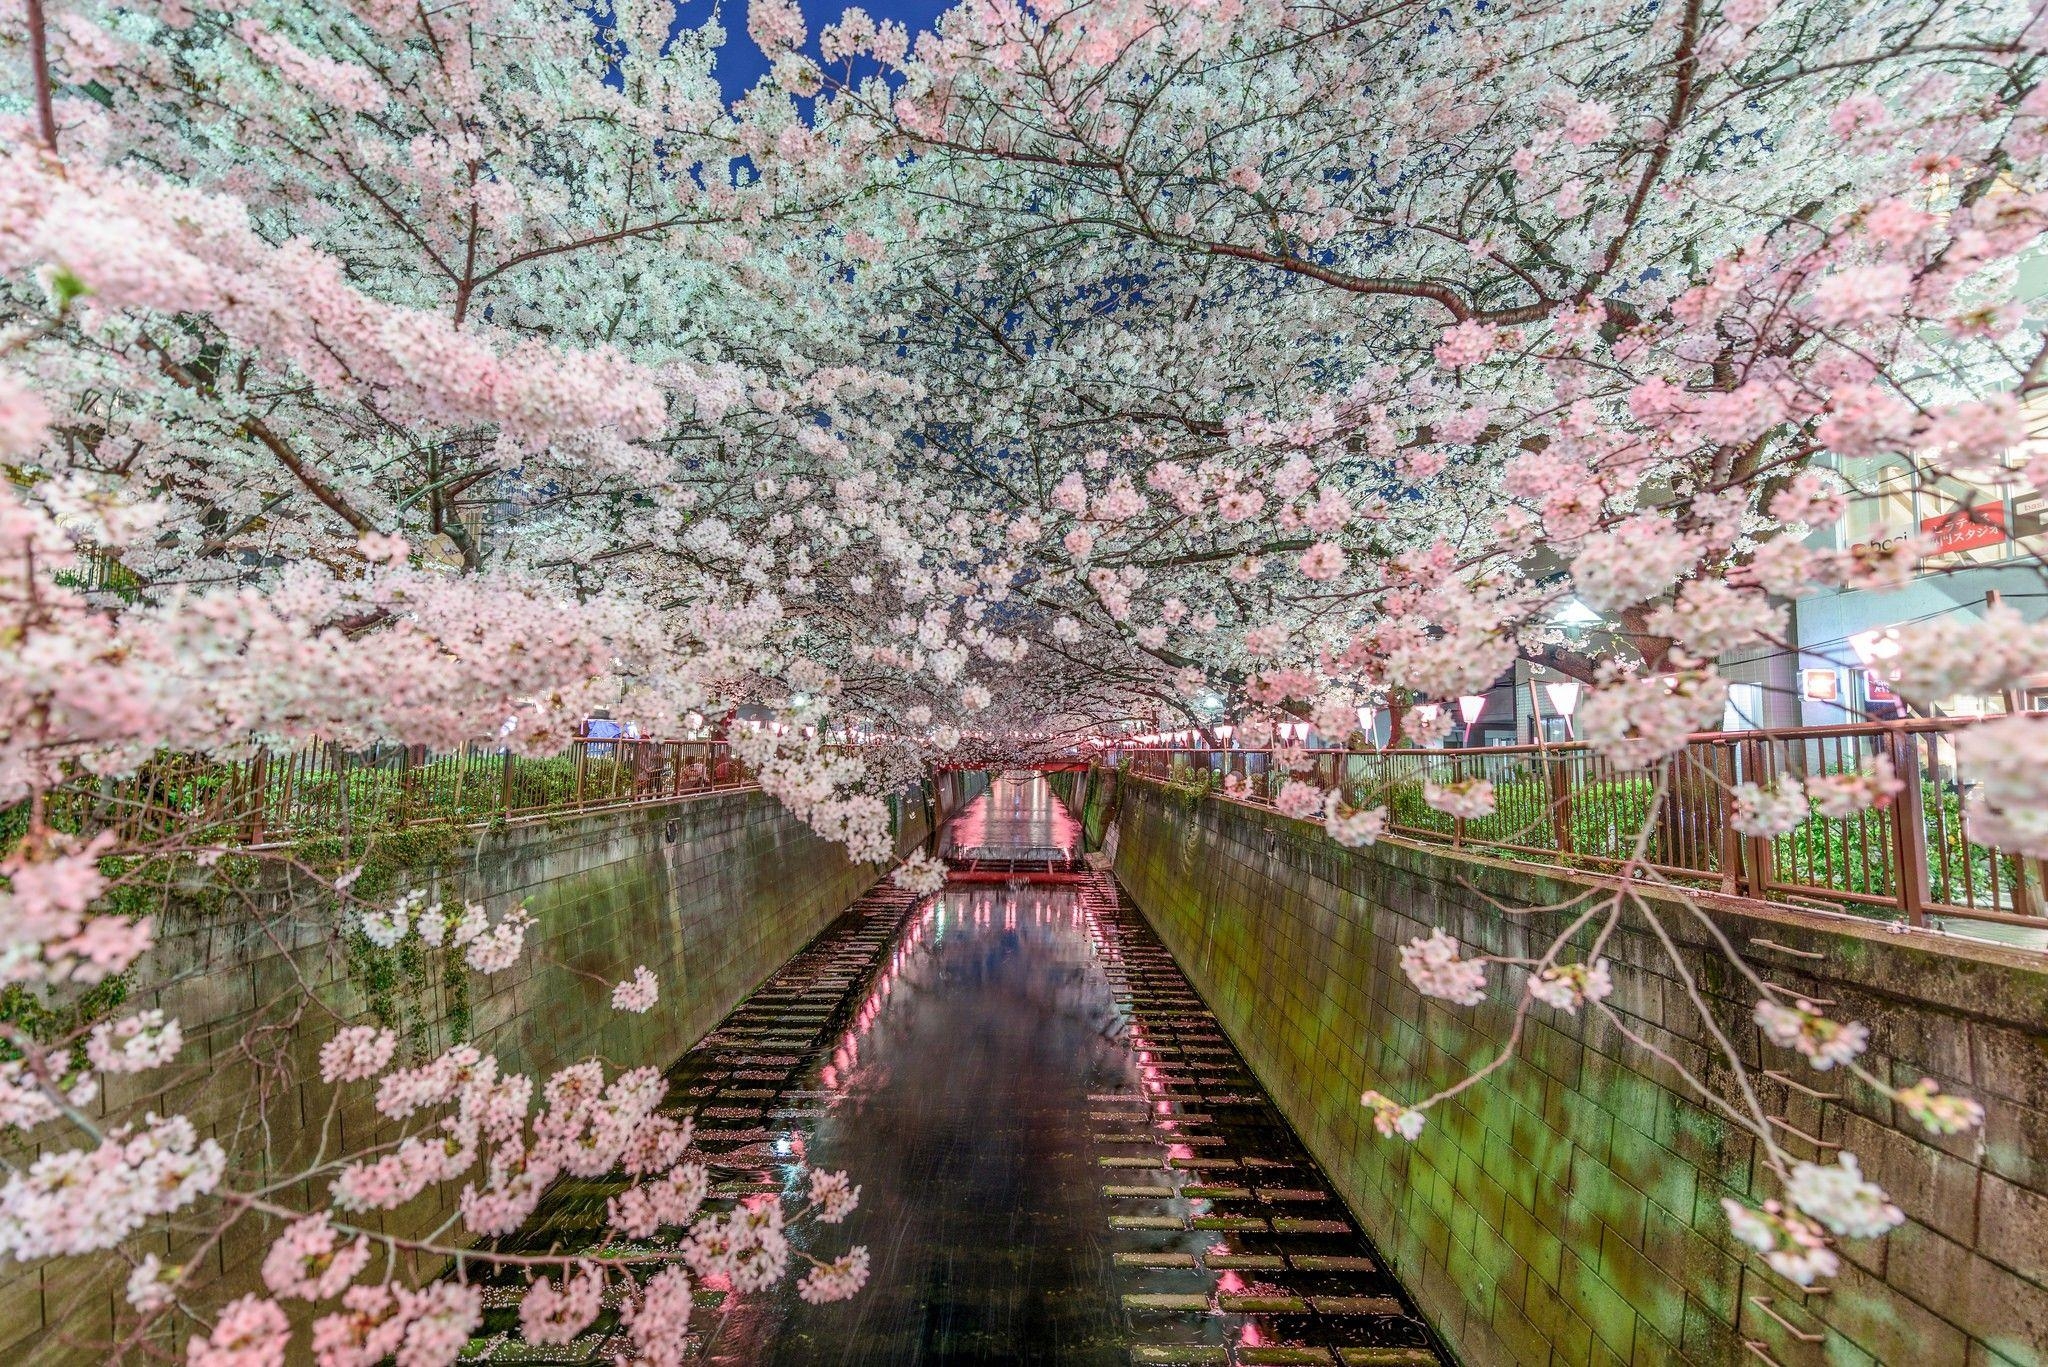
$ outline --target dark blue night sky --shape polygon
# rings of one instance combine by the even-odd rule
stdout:
[[[722,21],[729,35],[726,47],[719,53],[717,73],[728,103],[749,89],[768,70],[768,62],[746,31],[746,0],[725,0]],[[878,20],[895,20],[904,24],[914,36],[930,28],[937,16],[953,6],[954,0],[865,0],[857,5]],[[812,37],[806,51],[817,57],[816,33],[824,24],[837,21],[846,8],[852,7],[856,0],[799,0]],[[714,0],[683,0],[679,7],[683,21],[694,28],[712,14]]]

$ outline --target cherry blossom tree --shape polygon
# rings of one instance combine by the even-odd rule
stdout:
[[[1275,715],[1342,717],[1357,700],[1404,703],[1485,690],[1518,656],[1568,668],[1596,685],[1578,717],[1595,751],[1664,785],[1689,734],[1716,725],[1728,692],[1715,660],[1741,648],[1787,647],[1784,601],[1822,588],[1900,585],[1934,548],[1914,535],[1842,551],[1807,544],[1843,514],[1867,456],[1910,452],[1924,481],[2039,482],[2048,468],[2025,453],[2048,345],[2020,274],[2043,229],[2041,19],[2025,6],[1587,5],[1347,10],[1249,3],[980,5],[955,10],[911,57],[857,16],[827,30],[813,62],[792,9],[778,5],[755,37],[786,48],[778,79],[796,96],[821,92],[819,124],[852,141],[885,129],[916,151],[895,164],[923,231],[887,260],[913,320],[902,336],[926,389],[926,448],[985,506],[1050,622],[1051,649],[1109,638],[1176,674],[1180,694],[1225,687],[1261,738]],[[1829,1238],[1879,1235],[1903,1218],[1846,1153],[1832,1166],[1797,1161],[1778,1144],[1736,1051],[1695,986],[1692,998],[1737,1079],[1733,1094],[1692,1079],[1703,1102],[1756,1135],[1786,1198],[1729,1212],[1736,1233],[1801,1283],[1835,1269]],[[1658,927],[1682,981],[1693,982],[1647,891],[1672,895],[1638,848],[1616,891],[1567,907],[1569,928],[1521,969],[1515,1039],[1531,1006],[1614,1016],[1601,945],[1626,914]],[[1771,1043],[1849,1072],[1939,1134],[1976,1124],[1976,1104],[1862,1070],[1863,1030],[1760,980],[1729,952],[1757,994],[1755,1024]],[[2048,664],[2039,633],[2008,612],[1966,634],[1943,624],[1904,634],[1905,687],[1917,697],[2009,689]],[[2020,714],[1973,731],[1972,832],[2017,854],[2041,854],[2043,723]],[[1884,768],[1731,792],[1736,829],[1763,835],[1888,800],[1898,781]],[[1468,1006],[1488,996],[1486,966],[1440,931],[1403,952],[1420,991]],[[1274,803],[1350,844],[1372,840],[1384,816],[1291,780]],[[1550,618],[1569,596],[1616,623],[1607,650],[1568,652]],[[1514,1044],[1478,1074],[1409,1106],[1368,1093],[1381,1129],[1413,1139],[1429,1108],[1509,1062]],[[1490,784],[1428,789],[1429,805],[1463,818],[1494,810]],[[860,57],[901,70],[900,83],[857,74]]]
[[[1664,782],[1686,737],[1720,718],[1729,651],[1786,646],[1785,602],[1820,588],[1903,583],[1933,548],[1913,536],[1845,551],[1817,546],[1880,454],[1910,454],[1927,481],[2048,482],[2027,446],[2048,346],[2023,278],[2048,215],[2042,21],[2026,4],[1785,0],[1346,6],[1271,0],[975,0],[918,37],[852,9],[816,32],[791,0],[746,8],[773,75],[728,108],[714,78],[720,26],[684,27],[670,2],[37,3],[0,19],[11,97],[0,141],[0,596],[8,624],[0,796],[26,813],[1,924],[13,979],[66,1000],[149,953],[148,923],[106,909],[110,834],[52,824],[53,793],[130,773],[165,748],[223,754],[318,740],[550,749],[600,702],[669,730],[686,712],[769,719],[730,735],[767,790],[862,860],[889,857],[886,798],[939,756],[1010,764],[1102,734],[1211,725],[1210,695],[1260,744],[1284,718],[1342,735],[1358,703],[1386,704],[1411,739],[1447,730],[1409,706],[1484,688],[1522,657],[1583,676],[1582,737],[1605,758]],[[274,1210],[177,1116],[91,1133],[76,1100],[93,1076],[177,1053],[177,1021],[102,1019],[59,1048],[19,1040],[13,1114],[80,1130],[0,1195],[10,1248],[32,1257],[113,1249],[167,1204],[291,1218],[273,1294],[319,1293],[336,1362],[459,1340],[465,1292],[360,1281],[358,1212],[422,1184],[467,1181],[472,1233],[511,1227],[551,1176],[603,1157],[642,1180],[614,1222],[689,1224],[697,1185],[646,1077],[580,1067],[539,1084],[467,1054],[395,1070],[379,1039],[348,1036],[332,1067],[421,1126],[393,1151],[323,1159],[333,1208]],[[1748,1096],[1714,1098],[1761,1139],[1785,1199],[1730,1215],[1739,1235],[1806,1276],[1897,1214],[1855,1167],[1791,1161]],[[2048,722],[2018,715],[1976,728],[1972,831],[2019,853],[2048,854]],[[1602,935],[1670,895],[1637,852],[1615,893],[1574,909],[1567,934],[1523,964],[1518,1010],[1603,1011]],[[1938,623],[1901,642],[1906,690],[1998,690],[2048,668],[2048,632],[2001,617],[1995,650]],[[1857,1071],[1859,1028],[1757,982],[1756,1027],[1814,1063]],[[1885,801],[1891,774],[1730,793],[1747,829]],[[274,1298],[210,1309],[193,1361],[265,1362],[285,1329]],[[527,1334],[572,1334],[621,1268],[537,1266]],[[703,1227],[704,1266],[780,1276],[778,1212]],[[1485,965],[1439,934],[1403,959],[1422,990],[1461,1003],[1491,990]],[[1347,844],[1376,839],[1386,813],[1295,780],[1279,799]],[[654,1361],[688,1312],[688,1281],[665,1272],[634,1291],[631,1331]],[[1973,1122],[1970,1102],[1857,1074],[1936,1130]],[[516,951],[518,928],[463,917],[439,927],[488,965]],[[137,1315],[186,1313],[190,1286],[138,1263]],[[49,1193],[84,1180],[109,1193],[102,1224],[80,1230]],[[1367,1100],[1387,1131],[1412,1137],[1437,1097]],[[805,1274],[814,1299],[857,1287],[866,1265],[855,1255]],[[1552,618],[1573,597],[1612,624],[1591,642],[1564,639]],[[1495,795],[1476,782],[1428,794],[1441,811],[1484,814]],[[422,935],[418,909],[383,907],[377,935]],[[634,978],[614,998],[630,1011],[662,987]]]

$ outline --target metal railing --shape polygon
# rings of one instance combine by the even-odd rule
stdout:
[[[1390,833],[1481,852],[1596,869],[1613,869],[1635,858],[1671,877],[1737,895],[1850,909],[1924,925],[1931,914],[2048,927],[2044,861],[2019,857],[1968,838],[1962,812],[1973,781],[1958,766],[1953,738],[1970,718],[1697,734],[1664,770],[1620,770],[1582,744],[1575,743],[1454,749],[1313,750],[1300,771],[1286,771],[1268,750],[1123,749],[1134,774],[1267,806],[1289,777],[1342,793],[1351,806],[1386,806]],[[1804,778],[1860,771],[1882,755],[1904,786],[1889,803],[1842,818],[1813,813],[1787,834],[1754,838],[1733,829],[1731,787],[1741,783],[1772,784],[1781,773]],[[1427,805],[1422,786],[1483,778],[1494,784],[1495,812],[1483,818],[1455,818]]]
[[[136,774],[116,780],[83,778],[52,793],[48,805],[51,824],[81,833],[112,829],[125,844],[178,835],[247,845],[317,834],[349,835],[434,821],[476,822],[516,816],[652,801],[752,786],[753,777],[721,741],[577,738],[556,756],[524,756],[478,742],[448,754],[389,744],[358,751],[327,743],[231,761],[171,752],[150,758]]]

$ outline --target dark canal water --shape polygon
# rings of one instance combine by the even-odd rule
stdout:
[[[694,1116],[705,1157],[728,1168],[724,1198],[795,1186],[800,1162],[847,1170],[863,1189],[860,1211],[816,1242],[821,1257],[864,1242],[873,1256],[869,1288],[850,1303],[808,1307],[787,1288],[752,1298],[700,1293],[695,1324],[709,1362],[888,1365],[979,1363],[1425,1364],[1440,1360],[1423,1325],[1169,957],[1104,874],[1061,885],[953,887],[916,905],[883,890],[856,906],[672,1069],[671,1107]],[[959,818],[956,847],[1045,850],[1073,844],[1072,820],[1042,783],[998,784]],[[520,1245],[582,1248],[603,1235],[604,1201],[621,1183],[584,1182],[553,1193]],[[533,1350],[504,1339],[478,1345],[491,1361],[606,1361],[623,1347],[607,1317],[570,1349]],[[517,1292],[506,1286],[486,1330],[509,1326]]]

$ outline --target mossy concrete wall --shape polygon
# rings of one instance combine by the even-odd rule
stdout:
[[[937,774],[934,785],[934,807],[937,818],[936,824],[941,827],[956,814],[976,798],[989,792],[990,775],[984,770],[948,770]]]
[[[200,870],[158,899],[158,947],[138,968],[128,1006],[160,1007],[183,1022],[187,1044],[174,1067],[136,1079],[111,1078],[97,1110],[110,1122],[149,1109],[190,1114],[229,1149],[239,1167],[261,1162],[280,1175],[307,1169],[331,1106],[334,1144],[356,1149],[389,1136],[364,1083],[337,1090],[320,1083],[317,1050],[344,1024],[382,1022],[399,1028],[411,1057],[424,1058],[465,1037],[497,1056],[507,1071],[539,1075],[593,1055],[615,1068],[669,1065],[875,882],[882,869],[852,862],[761,793],[746,791],[425,837],[414,831],[394,840],[399,866],[381,869],[395,887],[422,886],[457,902],[482,901],[496,918],[520,903],[536,918],[517,964],[484,978],[439,955],[366,957],[328,891],[288,866],[272,864],[244,898],[209,896]],[[0,1267],[0,1362],[97,1360],[113,1329],[126,1265],[109,1255]],[[204,1277],[222,1295],[249,1288],[272,1229],[247,1219],[197,1255]],[[453,1210],[460,1185],[432,1191],[383,1218],[384,1228],[408,1235],[437,1227]],[[611,986],[644,963],[660,980],[659,1004],[643,1016],[611,1009]],[[900,848],[924,843],[923,802],[904,801]],[[192,1241],[165,1234],[153,1249],[169,1263],[192,1260]]]
[[[1055,772],[1048,776],[1051,786],[1081,823],[1085,848],[1090,851],[1101,850],[1108,827],[1114,823],[1117,811],[1116,798],[1119,774],[1115,769],[1097,766],[1084,770]]]
[[[1843,1244],[1844,1269],[1827,1294],[1803,1294],[1729,1237],[1720,1198],[1757,1202],[1778,1194],[1751,1135],[1698,1105],[1675,1074],[1603,1020],[1536,1008],[1518,1061],[1434,1112],[1417,1143],[1378,1137],[1357,1099],[1367,1087],[1411,1100],[1462,1077],[1505,1043],[1512,1011],[1424,1001],[1400,972],[1398,946],[1438,925],[1475,950],[1527,957],[1560,926],[1556,915],[1498,910],[1553,905],[1587,890],[1590,880],[1398,843],[1345,851],[1313,825],[1229,801],[1178,799],[1147,782],[1123,783],[1117,874],[1447,1341],[1471,1364],[1653,1363],[1998,1367],[2048,1359],[2048,977],[2037,954],[1838,917],[1714,900],[1699,918],[1673,904],[1662,919],[1726,1033],[1753,1073],[1786,1150],[1797,1159],[1853,1149],[1910,1218],[1885,1238]],[[1870,1067],[1905,1084],[1927,1077],[1986,1106],[1984,1134],[1934,1138],[1869,1091],[1761,1041],[1748,1015],[1755,999],[1707,940],[1710,921],[1761,974],[1871,1027]],[[1633,912],[1604,951],[1614,964],[1614,1006],[1629,1029],[1727,1091],[1731,1070],[1716,1060],[1672,958]],[[1526,979],[1495,967],[1496,999],[1514,1000]]]

